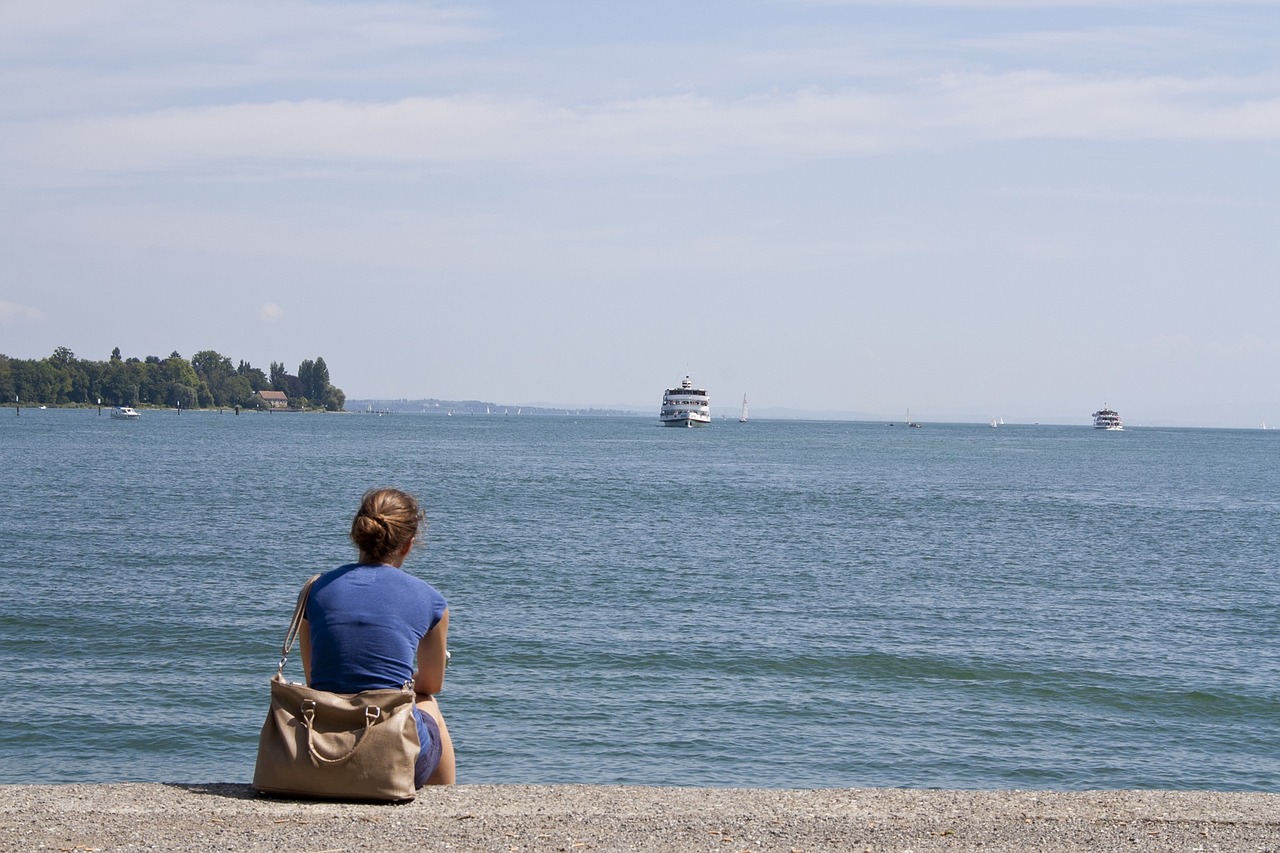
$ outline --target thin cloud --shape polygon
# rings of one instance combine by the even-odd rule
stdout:
[[[184,103],[229,103],[249,97],[255,100],[323,91],[366,91],[380,87],[406,92],[413,82],[438,75],[442,55],[496,41],[502,34],[492,26],[490,12],[460,4],[316,2],[285,0],[268,4],[245,2],[194,3],[183,0],[102,0],[90,4],[73,0],[46,0],[33,4],[7,4],[4,13],[6,39],[0,40],[0,89],[7,92],[0,113],[6,119],[53,114],[102,114],[117,105],[168,106]]]
[[[409,98],[387,103],[315,100],[176,109],[123,117],[14,125],[0,146],[0,159],[19,183],[25,174],[123,173],[165,171],[207,174],[271,172],[273,164],[347,169],[353,166],[480,168],[497,163],[562,173],[602,168],[679,169],[692,164],[732,170],[776,162],[858,156],[986,141],[1047,140],[1245,142],[1280,141],[1280,77],[1091,77],[1035,71],[996,74],[953,74],[925,80],[901,92],[806,91],[729,100],[689,94],[571,106],[545,101],[475,97]]]
[[[198,55],[210,49],[235,49],[222,57],[224,62],[241,58],[259,63],[282,57],[308,55],[313,48],[327,47],[326,58],[368,51],[482,41],[493,38],[488,12],[462,4],[331,2],[281,0],[268,4],[230,0],[218,3],[186,2],[179,0],[101,0],[88,4],[74,0],[43,0],[38,4],[12,4],[5,12],[6,30],[10,36],[0,47],[0,60],[45,53],[54,48],[75,44],[79,64],[112,56],[127,56],[136,61],[152,57],[169,64],[177,57]]]
[[[1117,141],[1147,140],[1245,142],[1280,139],[1280,77],[1187,79],[1174,77],[1085,78],[1042,72],[1019,72],[1001,75],[955,75],[943,79],[939,107],[949,110],[951,124],[956,127],[968,126],[976,136],[988,139],[1063,139]]]
[[[1275,0],[774,0],[782,5],[822,8],[857,7],[880,7],[966,10],[1005,9],[1020,11],[1086,9],[1139,10],[1157,10],[1170,7],[1199,7],[1209,9],[1254,8],[1272,6]]]
[[[262,305],[259,311],[259,315],[260,319],[266,322],[271,323],[277,322],[282,316],[282,311],[279,305],[273,302],[269,302]]]
[[[11,302],[0,300],[0,325],[34,325],[44,322],[43,313],[33,307]]]

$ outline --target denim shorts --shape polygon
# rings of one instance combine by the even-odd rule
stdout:
[[[442,742],[438,725],[434,717],[415,706],[413,710],[420,741],[420,751],[415,764],[415,787],[421,788],[438,766],[442,753]]]

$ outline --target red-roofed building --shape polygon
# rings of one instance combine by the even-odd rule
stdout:
[[[288,400],[286,394],[283,392],[272,390],[257,391],[258,395],[268,408],[275,409],[283,409],[288,408]]]

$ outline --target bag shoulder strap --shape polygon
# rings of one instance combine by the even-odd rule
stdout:
[[[290,625],[282,645],[280,661],[278,665],[278,675],[282,675],[284,667],[300,630],[302,622],[305,616],[305,611],[310,591],[315,582],[321,575],[317,573],[307,580],[299,592],[295,609]]]

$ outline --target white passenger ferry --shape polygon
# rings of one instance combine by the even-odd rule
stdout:
[[[665,426],[682,427],[704,426],[710,423],[709,398],[706,390],[694,388],[690,377],[686,376],[679,387],[665,390],[659,417],[660,423]]]
[[[1108,408],[1104,404],[1103,408],[1093,414],[1094,420],[1094,428],[1099,429],[1113,431],[1119,431],[1123,430],[1123,425],[1118,412]]]

